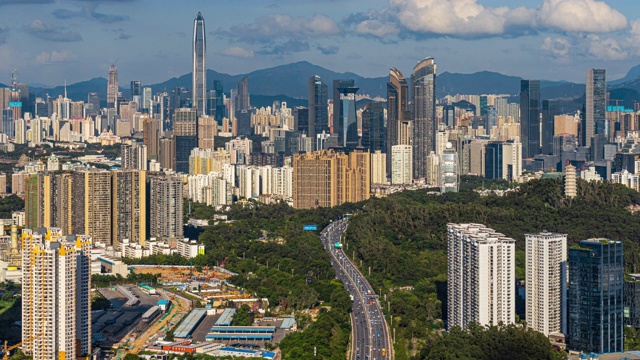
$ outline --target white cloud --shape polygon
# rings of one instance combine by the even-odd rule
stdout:
[[[448,1],[436,0],[389,0],[392,11],[401,25],[411,31],[415,32],[459,36],[475,36],[498,35],[504,34],[507,26],[510,9],[506,7],[492,8],[478,4],[476,0],[452,0]],[[524,10],[518,10],[520,14]]]
[[[596,59],[605,61],[622,60],[629,58],[629,52],[621,47],[617,40],[610,38],[602,39],[597,35],[587,35],[588,45],[588,53]]]
[[[538,11],[538,19],[540,27],[563,31],[572,32],[605,33],[627,29],[627,19],[623,14],[614,9],[604,2],[593,0],[545,0]]]
[[[365,35],[369,35],[381,38],[391,35],[397,35],[399,32],[399,30],[395,24],[386,22],[380,20],[374,19],[365,20],[357,24],[355,30],[358,34]]]
[[[62,51],[55,51],[55,50],[50,53],[43,51],[38,55],[37,55],[35,59],[37,63],[42,64],[50,64],[54,63],[65,62],[75,59],[77,57],[73,53],[64,50]]]
[[[355,25],[356,33],[367,35],[383,36],[406,32],[415,35],[430,35],[469,38],[499,36],[517,36],[541,31],[561,33],[607,33],[627,29],[627,21],[626,17],[603,1],[595,0],[545,0],[536,8],[519,7],[513,8],[484,6],[476,0],[389,0],[389,7],[377,11],[377,16],[371,12],[355,14],[350,18],[360,19]]]
[[[637,19],[631,23],[631,29],[630,31],[631,35],[631,39],[629,39],[629,41],[634,42],[639,45],[640,45],[640,19]]]
[[[333,19],[321,14],[315,14],[310,18],[302,17],[294,17],[282,14],[272,14],[256,19],[253,23],[234,25],[226,34],[239,40],[252,43],[257,42],[261,43],[278,39],[290,38],[303,39],[310,37],[317,37],[338,34],[340,30],[337,24]]]
[[[250,49],[246,49],[241,47],[231,47],[223,50],[222,53],[225,55],[233,57],[246,58],[253,58],[254,56],[254,51]]]
[[[541,49],[546,51],[550,53],[554,56],[560,58],[567,58],[568,55],[571,48],[571,45],[567,39],[561,38],[552,39],[551,37],[546,37],[543,42]]]

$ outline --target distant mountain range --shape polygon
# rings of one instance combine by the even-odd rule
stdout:
[[[362,94],[368,94],[373,97],[377,96],[386,97],[387,76],[372,78],[363,77],[354,73],[338,73],[305,61],[254,71],[246,74],[232,75],[217,72],[213,70],[207,70],[207,78],[210,85],[215,80],[222,80],[224,91],[228,94],[229,89],[236,88],[238,82],[246,75],[249,79],[249,87],[252,98],[252,105],[257,106],[270,105],[274,100],[287,101],[290,107],[305,104],[308,91],[308,78],[318,74],[329,87],[329,97],[332,96],[332,82],[336,79],[354,79]],[[444,72],[437,75],[436,92],[438,97],[459,94],[507,94],[518,97],[520,90],[520,77],[504,75],[496,72],[483,71],[470,74],[464,74]],[[623,97],[624,106],[633,107],[633,100],[640,101],[640,64],[630,70],[625,77],[609,82],[609,87],[618,96]],[[565,100],[576,99],[584,95],[586,85],[564,81],[541,80],[541,94],[544,100],[560,98]],[[97,92],[102,100],[106,99],[107,79],[100,77],[68,85],[67,92],[70,99],[85,100],[87,92]],[[165,91],[169,92],[176,87],[191,88],[191,72],[176,78],[172,78],[163,82],[146,86],[151,86],[154,92]],[[47,93],[52,96],[64,94],[64,85],[50,88],[31,87],[37,97]],[[130,97],[130,90],[126,85],[120,88],[126,97]],[[410,77],[409,72],[405,76]]]

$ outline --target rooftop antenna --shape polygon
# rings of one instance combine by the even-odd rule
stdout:
[[[18,84],[17,83],[17,77],[18,73],[17,69],[13,69],[12,74],[12,85]]]
[[[67,99],[67,83],[65,78],[64,87],[64,98]]]

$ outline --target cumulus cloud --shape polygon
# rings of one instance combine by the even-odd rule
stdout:
[[[631,23],[631,32],[630,30],[631,38],[628,40],[631,42],[635,42],[636,44],[640,44],[640,19],[637,19]]]
[[[233,57],[244,58],[253,58],[254,56],[254,51],[250,49],[246,49],[241,47],[230,47],[223,50],[222,54]]]
[[[274,39],[303,39],[313,37],[332,35],[339,33],[340,29],[335,21],[325,15],[315,14],[311,18],[301,17],[293,17],[288,15],[278,14],[274,14],[258,18],[254,22],[247,24],[234,25],[225,34],[240,41],[251,43],[270,41]]]
[[[463,38],[493,37],[497,36],[510,37],[536,33],[540,31],[562,33],[607,33],[627,29],[627,20],[625,16],[604,2],[597,0],[544,0],[537,8],[517,7],[513,8],[505,6],[499,7],[484,6],[476,0],[389,0],[389,6],[385,8],[349,16],[345,21],[347,25],[352,26],[357,34],[377,37],[382,39],[395,36],[406,37],[445,36]]]
[[[552,56],[560,58],[566,58],[569,54],[570,48],[571,50],[571,45],[567,39],[561,38],[557,38],[553,39],[550,37],[546,37],[543,42],[541,49],[551,54]]]
[[[540,27],[569,32],[606,33],[626,29],[627,27],[627,19],[623,14],[612,8],[604,2],[593,0],[545,0],[539,10],[537,16]]]
[[[54,63],[65,62],[75,59],[77,57],[73,53],[66,51],[55,51],[55,50],[50,53],[43,51],[35,58],[36,62],[40,64],[50,64]]]
[[[595,58],[599,60],[611,61],[612,60],[623,60],[629,58],[629,52],[620,45],[617,40],[610,38],[601,39],[598,35],[592,35],[587,36],[588,42],[588,53]]]
[[[34,20],[31,24],[24,27],[25,31],[35,37],[45,40],[59,42],[69,42],[82,41],[81,35],[77,32],[68,30],[65,28],[56,26],[48,25],[44,23],[40,20]]]

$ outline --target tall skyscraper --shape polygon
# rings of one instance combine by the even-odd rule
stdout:
[[[521,80],[520,105],[521,114],[520,117],[520,128],[521,136],[520,140],[522,144],[522,159],[528,159],[532,158],[536,155],[540,154],[540,80]]]
[[[596,131],[596,122],[606,120],[606,69],[590,69],[586,71],[586,98],[584,120],[582,128],[582,146],[590,146],[592,137],[597,134],[602,135],[606,135],[606,126],[601,132]]]
[[[356,148],[359,144],[359,139],[357,123],[356,92],[360,89],[354,86],[354,80],[334,80],[334,109],[334,114],[333,131],[338,137],[338,145],[347,148]]]
[[[624,351],[624,334],[623,330],[624,314],[623,291],[624,283],[623,242],[605,239],[590,239],[580,241],[579,246],[570,248],[568,257],[570,266],[568,298],[568,308],[569,314],[567,344],[569,349],[585,352],[607,353]]]
[[[431,151],[435,151],[435,133],[437,129],[435,84],[436,86],[436,64],[433,58],[429,57],[421,61],[414,67],[414,71],[411,78],[413,114],[413,175],[414,179],[421,178],[426,178],[427,173],[426,168],[426,160],[428,155]]]
[[[248,110],[252,107],[250,105],[249,84],[249,80],[247,76],[244,76],[238,84],[237,87],[237,93],[236,110],[241,110],[239,111]]]
[[[23,243],[22,262],[23,269],[22,288],[22,350],[36,360],[72,360],[91,353],[91,299],[90,295],[91,283],[90,258],[92,245],[91,237],[84,235],[63,236],[57,228],[43,228],[41,233],[23,229],[22,238]]]
[[[108,74],[107,102],[107,108],[115,108],[117,100],[119,88],[118,85],[118,71],[114,64],[112,64],[109,69]]]
[[[150,216],[150,227],[149,232],[151,237],[155,237],[159,239],[183,239],[183,182],[180,176],[168,174],[150,176],[149,184],[150,202],[149,208]]]
[[[384,123],[384,110],[383,103],[375,101],[366,105],[362,114],[362,146],[367,149],[372,153],[378,151],[387,152],[387,129]]]
[[[213,89],[208,91],[209,96],[208,97],[207,111],[207,115],[213,116],[218,125],[218,127],[222,127],[222,119],[226,116],[225,114],[226,108],[225,110],[224,99],[223,86],[222,82],[218,80],[214,80],[213,85]]]
[[[526,247],[526,277],[527,281],[526,294],[526,320],[529,327],[548,336],[552,333],[561,333],[566,334],[567,326],[567,234],[545,232],[525,235]]]
[[[309,93],[308,102],[308,131],[305,131],[309,137],[315,139],[317,135],[323,132],[329,133],[330,132],[328,120],[328,86],[322,82],[321,77],[316,75],[308,79],[308,89]],[[296,129],[296,131],[301,131],[303,130]]]
[[[408,116],[408,85],[406,80],[402,73],[396,68],[390,69],[389,81],[387,84],[387,149],[387,173],[391,173],[391,166],[392,162],[391,155],[391,148],[396,145],[400,145],[400,124],[405,121],[405,116]],[[407,143],[402,145],[411,145]]]
[[[554,120],[556,115],[560,115],[560,106],[558,101],[552,100],[543,100],[542,103],[542,154],[547,155],[553,155],[553,141],[555,125]]]
[[[448,224],[448,279],[447,286],[448,320],[447,329],[457,326],[463,329],[472,321],[483,326],[494,326],[500,323],[509,324],[514,323],[515,319],[515,240],[482,225],[478,224]]]
[[[203,115],[207,114],[206,107],[207,106],[206,97],[207,92],[206,89],[206,41],[205,22],[202,15],[199,11],[196,18],[194,21],[193,38],[192,51],[192,59],[193,63],[192,70],[192,95],[193,107],[197,109],[197,115]]]
[[[176,172],[188,173],[189,165],[189,156],[192,149],[198,147],[197,118],[196,109],[180,108],[174,114],[174,128],[176,164]]]

